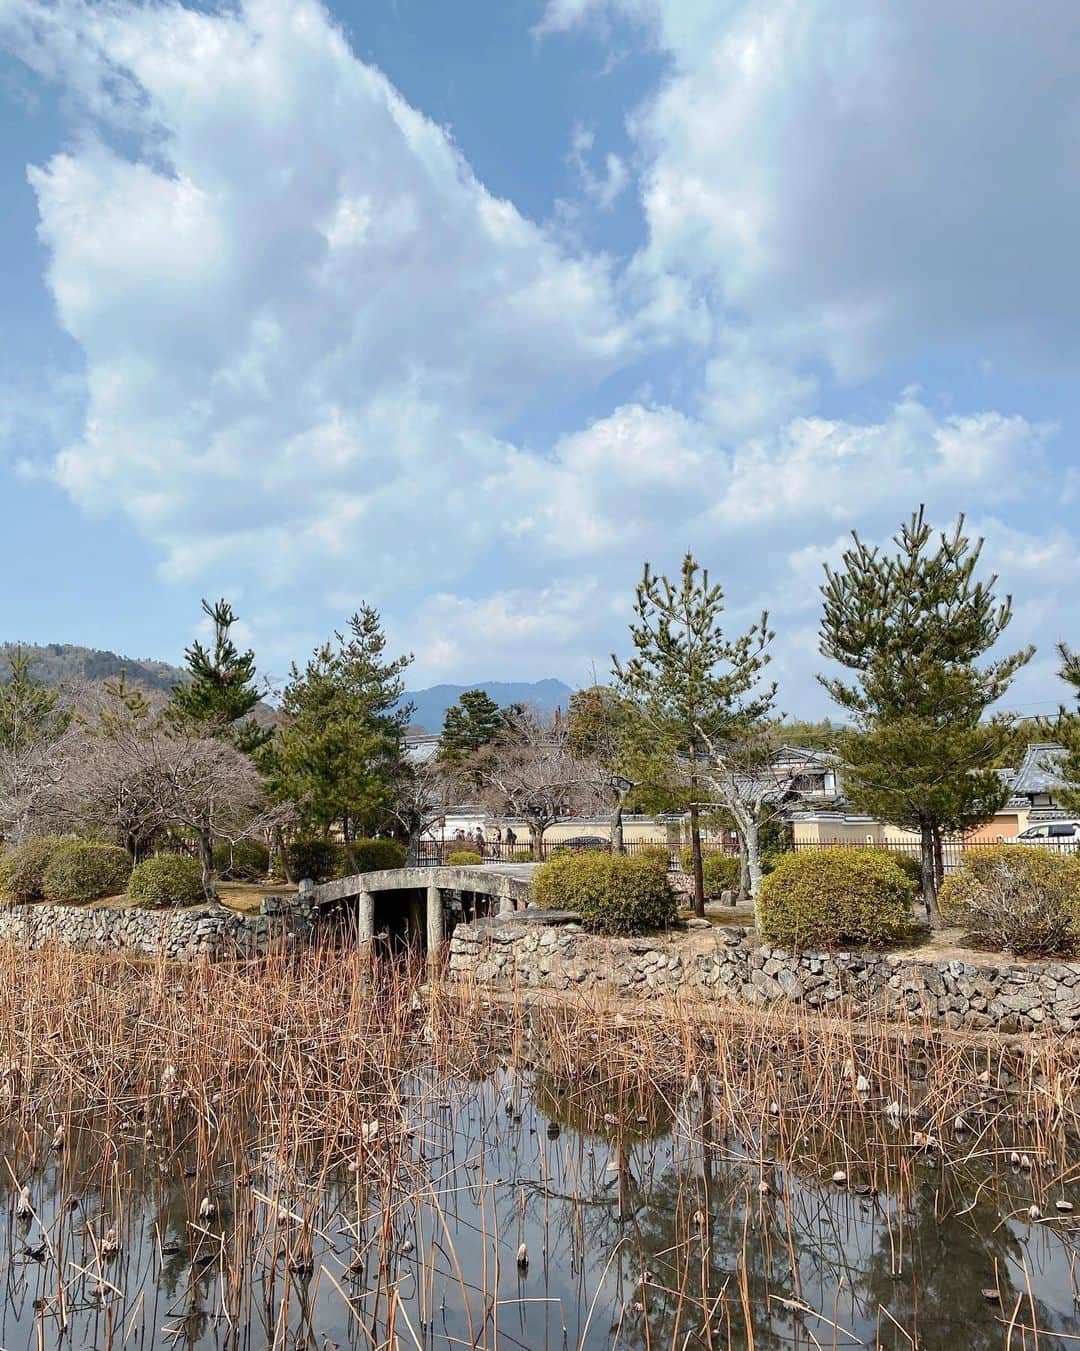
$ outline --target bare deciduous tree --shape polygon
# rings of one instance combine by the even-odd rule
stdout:
[[[760,832],[767,823],[780,817],[791,797],[795,780],[805,771],[805,763],[799,758],[782,760],[777,759],[778,743],[766,725],[749,725],[722,740],[700,731],[709,758],[703,777],[721,806],[729,813],[735,824],[749,875],[749,893],[756,910],[762,875],[760,844]]]
[[[604,776],[593,758],[573,755],[567,725],[560,720],[547,724],[531,710],[516,711],[508,717],[506,731],[489,748],[477,767],[482,802],[494,813],[520,818],[527,823],[535,855],[543,857],[545,830],[571,811],[595,810],[604,786]]]

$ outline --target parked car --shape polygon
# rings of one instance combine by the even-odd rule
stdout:
[[[610,851],[610,841],[601,836],[579,836],[556,842],[555,850],[567,850],[573,852],[598,851]]]
[[[1067,819],[1041,822],[1030,825],[1007,843],[1036,844],[1067,848],[1080,844],[1080,819]]]

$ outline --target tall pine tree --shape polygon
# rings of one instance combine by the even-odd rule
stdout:
[[[188,679],[173,687],[169,713],[178,721],[196,727],[205,734],[229,740],[237,749],[250,754],[264,746],[273,733],[251,716],[259,702],[254,654],[250,649],[241,653],[229,633],[239,617],[223,598],[211,606],[204,598],[201,608],[213,624],[213,644],[208,648],[196,640],[185,652]]]
[[[315,651],[303,670],[294,665],[282,699],[283,723],[269,758],[272,787],[278,796],[295,803],[306,826],[324,833],[339,828],[351,872],[357,870],[353,843],[362,833],[383,827],[391,819],[398,782],[405,771],[404,733],[413,708],[400,702],[404,687],[401,674],[413,659],[409,655],[387,660],[385,653],[386,641],[377,610],[365,605],[351,618],[347,634],[339,634]]]
[[[505,712],[482,688],[462,692],[457,703],[447,709],[439,744],[439,760],[450,774],[474,785],[479,782],[478,758],[485,748],[490,747],[507,728]]]
[[[728,639],[723,631],[724,592],[688,552],[677,583],[653,572],[647,563],[636,593],[636,621],[629,630],[636,654],[623,663],[613,656],[615,676],[622,693],[636,702],[652,728],[658,750],[662,748],[673,763],[685,764],[689,790],[695,913],[704,915],[704,894],[700,826],[702,760],[706,752],[706,738],[720,740],[738,724],[752,724],[770,713],[776,687],[754,692],[769,658],[767,648],[772,637],[765,615],[743,635]]]
[[[999,603],[992,592],[998,578],[974,579],[983,541],[973,543],[964,535],[962,515],[951,533],[936,536],[921,507],[894,538],[895,554],[885,554],[864,544],[856,534],[837,571],[826,566],[821,652],[857,674],[854,683],[823,675],[818,678],[830,695],[851,717],[855,726],[839,736],[846,794],[856,808],[920,835],[924,899],[931,922],[936,924],[942,836],[970,828],[992,815],[1003,803],[1008,792],[993,769],[1012,720],[1005,715],[985,716],[1034,653],[1030,647],[981,666],[975,664],[998,641],[1012,618],[1010,597]]]

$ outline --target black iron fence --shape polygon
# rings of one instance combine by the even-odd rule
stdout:
[[[797,852],[839,847],[882,851],[921,860],[921,844],[917,841],[854,841],[835,839],[818,841],[796,841],[792,847]],[[941,856],[943,869],[946,874],[958,868],[965,854],[984,852],[999,846],[1002,841],[952,839],[941,841]],[[1042,849],[1061,854],[1075,854],[1080,846],[1076,840],[1066,838],[1060,840],[1028,841],[1022,842],[1028,847]]]
[[[529,841],[517,841],[512,844],[484,840],[482,850],[475,840],[424,841],[418,859],[419,866],[444,866],[453,854],[464,852],[479,853],[484,864],[539,861]],[[789,847],[798,852],[839,847],[885,851],[919,860],[922,856],[919,841],[885,841],[879,842],[832,839],[816,841],[798,841]],[[955,870],[965,853],[985,851],[1001,842],[955,839],[942,842],[942,863],[945,874]],[[660,848],[667,850],[670,871],[682,872],[682,845],[672,846],[666,839],[627,841],[623,851],[631,855]],[[586,845],[553,839],[544,841],[544,859],[568,850],[579,852],[610,849],[607,841]],[[1048,849],[1056,853],[1071,854],[1080,852],[1080,841],[1070,839],[1029,842],[1032,848]],[[722,849],[730,855],[738,855],[737,845],[728,843],[706,842],[703,847],[707,850]]]

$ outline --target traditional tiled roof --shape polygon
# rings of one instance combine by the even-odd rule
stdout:
[[[1064,746],[1053,742],[1029,744],[1018,769],[1009,784],[1012,797],[1022,799],[1044,794],[1051,794],[1057,789],[1076,786],[1065,782],[1061,777],[1060,765],[1067,752]]]

